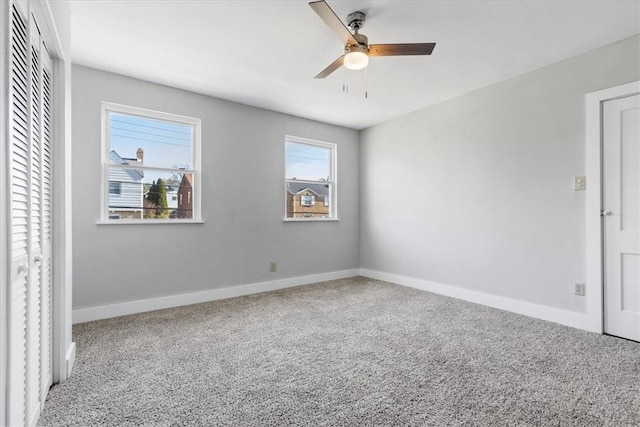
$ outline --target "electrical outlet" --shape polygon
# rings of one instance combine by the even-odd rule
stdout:
[[[276,272],[277,270],[277,262],[273,261],[271,261],[269,265],[270,272]]]
[[[574,191],[582,191],[586,190],[586,177],[584,176],[574,176],[573,183],[573,187]]]
[[[585,284],[583,283],[575,283],[574,291],[575,295],[581,296],[585,296]]]

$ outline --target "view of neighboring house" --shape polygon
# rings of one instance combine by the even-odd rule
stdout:
[[[142,170],[125,168],[109,167],[109,187],[108,204],[109,210],[108,214],[110,219],[142,219],[143,209],[143,183],[144,173]],[[110,161],[112,165],[123,165],[142,164],[143,160],[143,149],[137,149],[136,158],[127,158],[121,157],[114,149],[110,153]]]
[[[185,173],[182,178],[180,185],[177,191],[177,218],[191,219],[193,214],[193,175],[190,173]]]
[[[172,217],[176,216],[176,211],[178,207],[178,187],[173,184],[166,184],[166,195],[167,205]]]
[[[287,217],[294,218],[330,217],[330,191],[329,184],[295,182],[287,181]]]

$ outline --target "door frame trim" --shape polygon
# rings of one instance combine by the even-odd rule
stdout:
[[[602,201],[602,106],[604,102],[615,99],[640,94],[640,80],[634,82],[586,94],[586,174],[587,180],[586,203],[586,296],[588,325],[587,330],[599,333],[604,333],[604,318],[603,241],[603,234],[601,214]]]

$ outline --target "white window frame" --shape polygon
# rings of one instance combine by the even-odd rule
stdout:
[[[339,221],[337,205],[337,189],[338,185],[337,168],[337,144],[328,142],[288,135],[285,135],[284,142],[284,204],[284,215],[283,222],[306,222]],[[296,218],[287,217],[287,184],[288,180],[286,175],[287,153],[286,147],[287,142],[291,142],[321,147],[330,149],[330,176],[328,181],[294,180],[297,182],[313,184],[324,183],[330,184],[330,189],[329,196],[330,200],[334,201],[329,208],[329,217],[319,216]]]
[[[102,162],[101,203],[99,224],[165,224],[188,223],[203,223],[201,212],[201,155],[200,151],[201,145],[201,120],[196,118],[108,102],[102,102],[101,111]],[[187,172],[193,174],[193,194],[192,219],[141,219],[123,220],[109,219],[108,205],[109,195],[108,181],[109,183],[110,139],[108,117],[109,113],[117,113],[164,121],[172,122],[183,125],[189,125],[193,127],[193,168]],[[175,169],[150,166],[136,165],[135,169],[164,170],[174,173]]]

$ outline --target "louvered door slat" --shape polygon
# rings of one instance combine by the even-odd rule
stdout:
[[[15,108],[17,108],[23,111],[26,116],[27,109],[27,103],[28,105],[26,91],[16,90],[15,96],[13,100]],[[15,87],[19,87],[27,82],[26,76],[23,78],[17,75],[12,77],[12,83]],[[17,68],[19,64],[12,64]]]
[[[12,126],[16,134],[15,137],[27,142],[29,137],[28,124],[27,117],[27,113],[22,114],[18,109],[14,102],[13,109],[14,111],[18,110],[18,112],[15,116],[13,121]]]
[[[16,84],[23,84],[28,81],[27,74],[23,72],[22,68],[26,69],[27,66],[24,60],[19,56],[24,54],[18,51],[14,51],[11,57],[13,62],[15,66],[15,74],[12,75],[12,79],[14,80]],[[24,94],[28,93],[25,89],[18,90]],[[24,95],[23,98],[27,98]]]
[[[20,49],[15,49],[12,54],[11,57],[13,63],[16,64],[16,69],[12,77],[14,79],[17,81],[26,82],[27,80],[27,73],[23,70],[27,70],[27,63],[23,56],[27,52]]]

